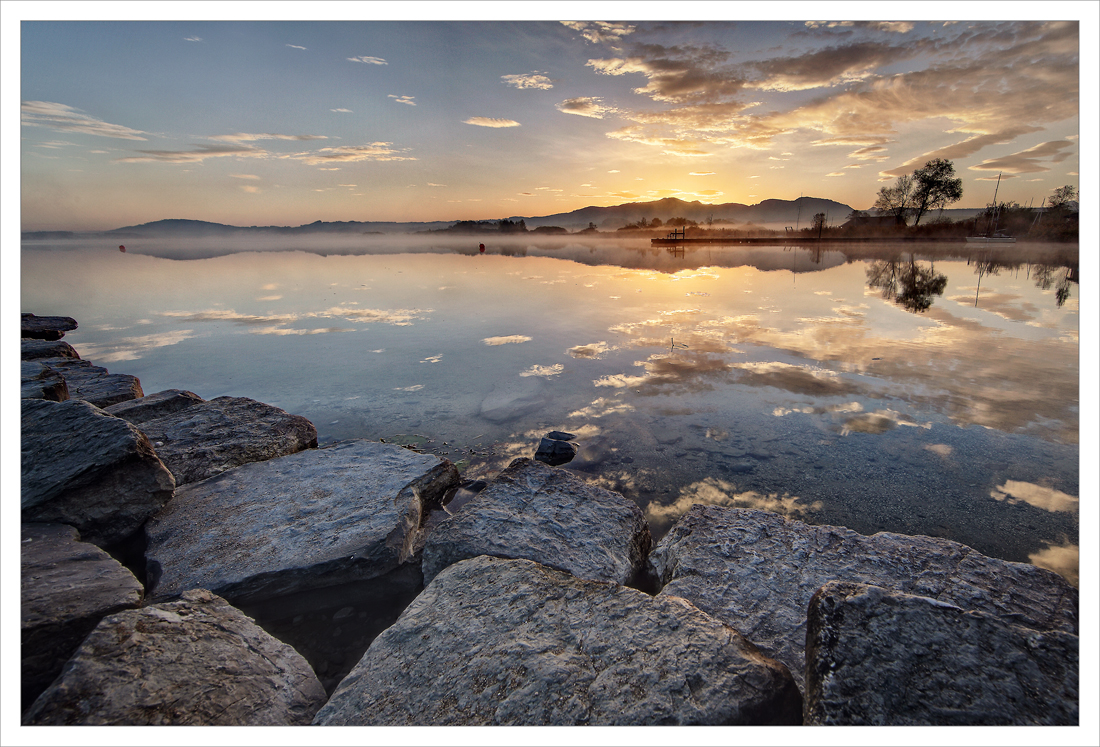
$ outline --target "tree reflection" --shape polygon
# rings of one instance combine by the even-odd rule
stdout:
[[[924,312],[932,305],[933,297],[942,295],[947,285],[947,276],[934,273],[934,266],[922,267],[911,254],[907,261],[897,257],[873,262],[866,270],[869,286],[880,290],[884,299],[891,300],[911,312]]]
[[[1061,308],[1069,298],[1072,284],[1078,282],[1077,267],[1047,265],[1042,264],[1032,267],[1037,287],[1043,290],[1048,290],[1054,287],[1057,307]]]

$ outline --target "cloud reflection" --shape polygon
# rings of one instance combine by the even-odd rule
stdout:
[[[173,345],[194,337],[191,329],[167,331],[149,335],[120,338],[108,344],[86,343],[79,343],[79,353],[83,359],[105,363],[140,359],[143,354],[152,349]]]
[[[1052,512],[1065,512],[1076,513],[1079,509],[1079,498],[1054,489],[1022,481],[1009,480],[990,492],[990,496],[999,501],[1006,501],[1013,505],[1023,502],[1037,508]]]
[[[501,336],[485,338],[481,341],[488,346],[496,346],[508,344],[517,344],[531,341],[533,338],[522,335],[513,335],[509,336]]]
[[[711,505],[762,510],[793,518],[807,516],[809,512],[821,510],[823,502],[799,503],[801,498],[787,494],[781,496],[777,493],[765,495],[752,491],[738,492],[734,484],[711,476],[681,489],[679,498],[672,504],[664,505],[651,502],[645,508],[646,518],[653,523],[663,523],[675,521],[695,504]]]
[[[1033,565],[1050,570],[1062,576],[1075,587],[1079,587],[1079,545],[1073,544],[1060,545],[1051,545],[1036,553],[1029,554],[1029,560]]]

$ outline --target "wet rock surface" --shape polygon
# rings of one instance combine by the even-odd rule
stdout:
[[[648,525],[636,504],[617,493],[588,484],[568,471],[557,469],[527,458],[516,459],[458,512],[438,525],[427,538],[423,553],[424,582],[430,582],[443,568],[460,560],[481,555],[529,559],[588,579],[627,584],[643,569],[651,541]]]
[[[107,369],[77,358],[63,357],[59,358],[40,358],[35,361],[46,366],[64,378],[68,389],[70,399],[87,401],[101,408],[143,396],[143,391],[138,378],[127,374],[111,374]]]
[[[1059,631],[1038,631],[983,612],[968,611],[933,599],[894,592],[876,586],[830,582],[813,595],[808,609],[805,723],[817,725],[1078,725],[1078,636]]]
[[[1033,566],[992,559],[958,543],[935,538],[881,533],[867,537],[842,527],[808,525],[764,511],[696,505],[681,517],[650,555],[650,562],[663,587],[660,594],[683,597],[740,631],[767,654],[786,664],[802,687],[807,606],[816,589],[837,579],[886,587],[895,591],[934,598],[967,610],[976,610],[1040,630],[1057,630],[1077,634],[1078,592],[1056,574]]]
[[[434,455],[418,454],[398,446],[367,441],[350,441],[322,449],[313,449],[240,467],[177,489],[175,499],[145,525],[148,547],[145,551],[153,598],[161,601],[193,588],[207,588],[239,605],[316,588],[371,579],[386,574],[411,559],[422,517],[439,504],[445,491],[459,482],[455,465]]]
[[[68,387],[65,378],[52,369],[36,361],[22,361],[20,366],[21,384],[21,399],[38,399],[54,401],[64,401],[69,399]]]
[[[53,341],[23,338],[21,342],[21,359],[25,361],[43,358],[67,358],[80,359],[79,355],[69,343],[59,340]]]
[[[798,724],[801,718],[801,699],[788,671],[728,627],[680,599],[655,597],[615,584],[586,581],[530,561],[481,557],[447,567],[414,601],[395,624],[380,635],[314,720],[321,725],[493,725]]]
[[[59,678],[36,700],[24,718],[24,723],[43,725],[236,725],[269,726],[307,724],[324,702],[326,693],[303,657],[259,628],[252,620],[220,598],[202,589],[187,592],[179,601],[118,613],[103,619],[64,668]]]
[[[131,424],[108,415],[88,402],[74,400],[59,402],[29,399],[22,401],[21,512],[23,522],[68,524],[77,528],[84,540],[102,546],[121,541],[136,531],[172,497],[175,483],[171,474],[157,456],[145,436]]]
[[[140,607],[145,590],[132,573],[101,549],[79,540],[79,534],[73,527],[59,524],[30,524],[21,525],[20,630],[21,651],[22,708],[26,709],[55,678],[83,640],[104,616],[129,608]]]
[[[205,402],[202,398],[192,392],[178,389],[170,389],[127,401],[111,405],[104,408],[107,413],[125,420],[135,425],[139,425],[151,420],[175,414],[191,406]]]
[[[291,454],[317,446],[317,432],[312,423],[303,417],[290,414],[279,408],[244,397],[220,397],[209,401],[194,403],[174,413],[140,423],[140,428],[154,444],[158,454],[175,477],[178,485],[193,483],[241,465]]]

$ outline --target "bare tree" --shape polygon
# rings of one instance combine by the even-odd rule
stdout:
[[[912,207],[912,199],[914,188],[914,181],[911,175],[900,175],[893,186],[880,188],[877,199],[873,207],[883,213],[894,215],[897,225],[907,225],[907,216]]]

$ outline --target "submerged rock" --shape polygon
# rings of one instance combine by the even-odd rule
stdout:
[[[459,481],[455,465],[432,454],[417,454],[399,446],[368,441],[350,441],[322,449],[313,449],[261,462],[254,462],[178,489],[175,499],[145,525],[148,545],[146,555],[152,597],[157,600],[173,597],[191,588],[206,588],[239,605],[313,589],[379,577],[411,559],[422,516],[439,504],[444,493]]]
[[[123,420],[110,416],[88,402],[76,400],[61,402],[28,399],[22,401],[21,512],[23,522],[62,523],[76,527],[86,541],[102,546],[121,541],[138,530],[147,519],[163,507],[173,495],[175,480],[154,452],[147,438],[135,427]]]
[[[444,568],[460,560],[481,555],[529,559],[589,579],[626,584],[642,570],[652,541],[647,522],[636,504],[617,493],[587,483],[571,473],[525,458],[516,459],[456,514],[439,524],[427,538],[423,553],[424,582],[428,582]]]
[[[1078,684],[1079,637],[1060,631],[1038,631],[986,613],[970,611],[937,600],[890,591],[877,586],[830,582],[812,596],[808,609],[805,721],[814,725],[1077,725],[1079,721]]]
[[[84,639],[104,616],[129,608],[140,607],[144,589],[133,574],[105,552],[92,544],[79,541],[79,534],[73,527],[60,524],[31,524],[22,524],[20,554],[21,660],[22,709],[26,709],[57,676],[66,662]]]
[[[569,462],[577,455],[578,445],[566,441],[543,437],[534,455],[535,460],[542,462],[551,466],[559,466]]]
[[[111,615],[100,622],[64,668],[59,678],[36,700],[24,718],[26,725],[228,725],[273,726],[308,724],[325,699],[325,692],[304,658],[287,645],[270,636],[244,614],[207,590],[188,591],[179,601]]]
[[[885,587],[895,591],[938,599],[966,610],[976,610],[1040,630],[1059,630],[1077,635],[1078,592],[1058,575],[1029,564],[1014,563],[987,557],[968,547],[945,539],[887,533],[866,536],[842,527],[809,525],[765,511],[698,505],[694,505],[671,529],[650,555],[650,562],[663,587],[659,594],[683,597],[740,631],[767,654],[785,663],[802,687],[806,633],[806,609],[814,592],[829,581],[842,580]]]
[[[378,637],[313,721],[322,725],[522,725],[799,724],[802,700],[786,667],[765,657],[738,633],[680,599],[651,597],[639,591],[614,584],[586,581],[530,561],[500,559],[483,556],[448,567],[416,599],[395,623]]]
[[[175,476],[177,485],[193,483],[241,465],[275,458],[317,446],[317,430],[309,420],[255,400],[241,397],[220,397],[213,400],[191,404],[184,409],[155,419],[143,421],[139,426],[154,444],[158,454]]]
[[[111,405],[104,408],[107,413],[125,420],[135,425],[139,425],[151,420],[174,414],[193,405],[205,402],[202,398],[192,392],[178,389],[169,389],[139,398]]]

